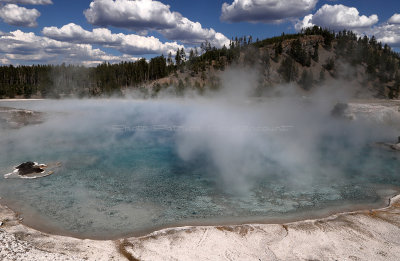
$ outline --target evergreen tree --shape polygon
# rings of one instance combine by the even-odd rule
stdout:
[[[327,70],[327,71],[331,71],[334,70],[335,66],[335,60],[333,58],[329,58],[327,61],[327,62],[324,66],[323,64],[323,68]]]
[[[282,54],[283,50],[282,41],[280,41],[276,44],[275,45],[275,49],[274,47],[275,51],[275,57],[277,57]]]
[[[319,47],[318,43],[314,45],[314,51],[312,55],[312,59],[316,62],[320,61],[319,60]]]
[[[280,67],[279,67],[278,71],[286,82],[290,82],[295,81],[298,75],[298,73],[296,65],[294,61],[291,57],[286,57],[282,62]]]
[[[186,61],[186,53],[183,47],[180,52],[181,59],[181,63],[184,64]]]
[[[172,54],[170,51],[168,54],[167,62],[168,66],[172,66],[173,65]]]
[[[380,90],[380,94],[398,98],[398,90],[400,86],[399,72],[400,62],[400,55],[392,50],[387,44],[383,46],[373,37],[369,38],[366,36],[358,38],[354,32],[344,30],[335,34],[328,30],[315,26],[311,28],[304,29],[298,34],[286,34],[252,43],[252,36],[237,38],[232,38],[229,48],[224,47],[220,48],[211,47],[211,43],[207,40],[200,46],[203,51],[199,54],[196,49],[190,51],[187,63],[185,49],[179,48],[173,61],[172,52],[168,53],[167,59],[162,55],[158,57],[154,57],[147,61],[143,58],[133,62],[122,62],[118,64],[103,63],[91,68],[63,64],[59,65],[5,66],[0,66],[0,98],[17,97],[67,97],[71,95],[77,95],[81,97],[120,93],[122,88],[136,88],[145,91],[144,83],[159,79],[173,73],[178,77],[177,70],[190,69],[190,75],[194,76],[201,71],[202,85],[207,78],[207,71],[212,65],[216,69],[223,70],[226,65],[242,61],[246,64],[257,65],[263,78],[259,82],[259,86],[263,88],[265,80],[269,81],[270,57],[275,61],[284,56],[278,71],[284,80],[289,82],[298,80],[297,62],[304,66],[309,66],[312,60],[319,61],[319,42],[314,45],[312,50],[303,35],[320,35],[324,38],[323,45],[327,49],[334,41],[335,53],[323,66],[319,75],[319,80],[324,81],[326,69],[333,77],[335,73],[335,62],[339,59],[359,68],[364,68],[375,88]],[[303,69],[299,82],[304,89],[310,88],[311,71]],[[209,77],[208,82],[212,88],[218,88],[219,83],[214,77]],[[271,57],[268,53],[272,45],[274,53]],[[154,85],[155,90],[159,89],[159,85]],[[260,58],[259,51],[264,52]],[[286,48],[289,43],[291,48]]]
[[[189,55],[189,62],[193,62],[195,57],[194,51],[195,50],[191,49]]]
[[[310,66],[311,62],[305,50],[303,48],[300,39],[296,39],[291,43],[291,47],[290,54],[292,58],[303,66]]]
[[[178,48],[176,52],[175,58],[176,66],[178,67],[180,66],[182,61],[182,57],[180,52],[181,52],[179,48]]]

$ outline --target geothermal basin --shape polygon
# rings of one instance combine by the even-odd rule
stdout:
[[[0,174],[12,172],[14,166],[26,161],[45,163],[61,162],[61,167],[51,176],[32,180],[0,178],[0,201],[20,213],[24,223],[39,230],[82,238],[111,239],[131,235],[138,235],[166,227],[189,225],[209,225],[283,222],[311,217],[325,216],[333,212],[386,205],[385,198],[397,192],[400,185],[400,154],[387,147],[375,145],[378,141],[393,142],[400,133],[397,109],[361,104],[350,105],[348,113],[351,117],[333,117],[331,113],[336,101],[282,98],[282,99],[234,101],[198,98],[194,99],[170,99],[145,101],[128,99],[15,101],[1,101],[0,107],[22,109],[40,113],[41,119],[25,124],[10,124],[10,119],[0,120]]]

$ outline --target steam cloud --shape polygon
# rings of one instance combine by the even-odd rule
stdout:
[[[251,97],[257,85],[257,75],[245,70],[230,69],[221,76],[223,87],[219,92],[203,97],[193,97],[181,99],[167,98],[146,101],[129,99],[45,101],[29,105],[35,110],[51,112],[49,118],[44,124],[37,126],[30,126],[0,137],[1,148],[7,148],[11,154],[32,150],[39,144],[69,147],[72,153],[83,146],[101,150],[108,146],[116,146],[117,142],[116,138],[108,132],[98,134],[98,130],[107,129],[119,124],[130,126],[140,125],[147,126],[167,126],[178,125],[179,129],[174,137],[176,152],[182,160],[189,162],[206,160],[210,167],[210,175],[216,175],[222,188],[231,193],[245,194],[262,178],[268,176],[272,182],[276,179],[285,179],[294,186],[306,186],[323,178],[335,180],[342,178],[344,168],[352,163],[354,156],[368,149],[367,144],[382,140],[391,140],[398,135],[399,126],[394,127],[358,117],[355,121],[331,117],[331,111],[335,104],[349,99],[348,86],[341,88],[342,84],[321,86],[306,97],[295,88],[290,86],[280,86],[266,93],[268,97],[260,99]],[[129,139],[142,139],[151,134],[144,132],[133,132]],[[90,142],[91,136],[101,135],[102,143]],[[367,160],[365,165],[357,167],[367,170],[374,167]],[[74,138],[78,135],[87,137],[87,140]],[[399,119],[397,114],[393,111],[394,122]],[[161,137],[156,137],[154,142],[163,142]],[[19,138],[24,142],[15,142]],[[279,98],[272,94],[279,93]],[[47,159],[39,159],[45,163]]]

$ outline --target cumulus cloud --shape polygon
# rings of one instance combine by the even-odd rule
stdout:
[[[371,28],[365,32],[367,35],[374,35],[377,39],[377,41],[387,44],[393,47],[400,47],[400,14],[395,13],[386,23],[375,26]]]
[[[313,15],[311,14],[306,16],[303,18],[304,19],[299,21],[295,24],[295,28],[298,32],[299,31],[304,28],[312,27],[315,25],[312,22]]]
[[[19,4],[34,5],[46,5],[53,4],[52,0],[0,0],[0,2],[11,3]]]
[[[182,41],[183,43],[192,44],[198,44],[208,40],[212,46],[221,47],[224,45],[228,46],[229,42],[228,38],[222,34],[217,32],[213,29],[208,29],[202,28],[202,25],[198,22],[193,22],[186,18],[183,18],[179,21],[178,21],[175,27],[170,29],[165,29],[160,31],[166,38],[171,39],[177,39]]]
[[[388,23],[393,24],[400,24],[400,14],[397,14],[397,13],[393,15],[388,21]]]
[[[73,64],[97,64],[105,61],[116,62],[123,60],[133,60],[137,59],[127,56],[118,56],[110,55],[99,49],[95,49],[89,44],[80,44],[64,42],[48,38],[49,37],[38,36],[31,32],[27,33],[17,30],[0,36],[0,59],[8,60],[12,62],[45,63],[59,63],[63,62]]]
[[[34,9],[28,9],[24,7],[20,7],[14,4],[7,4],[5,5],[0,7],[0,17],[5,23],[16,26],[32,27],[36,27],[37,25],[36,19],[40,16],[40,12],[38,10]]]
[[[9,36],[12,34],[8,33],[7,33],[0,31],[0,37],[3,36]]]
[[[324,5],[315,13],[312,19],[312,22],[321,26],[328,27],[335,29],[342,29],[363,28],[370,27],[378,22],[378,16],[374,14],[368,17],[364,15],[360,16],[359,12],[356,8],[352,7],[348,7],[343,5]]]
[[[400,14],[395,14],[385,23],[376,25],[378,22],[378,16],[374,14],[368,17],[364,15],[360,15],[358,10],[353,7],[349,7],[342,5],[324,5],[314,14],[307,15],[303,19],[298,21],[295,25],[295,29],[299,31],[303,28],[310,27],[316,25],[329,28],[335,30],[342,30],[344,29],[351,30],[360,35],[375,36],[378,41],[389,45],[393,47],[400,47]]]
[[[389,45],[393,47],[400,47],[400,24],[392,24],[386,23],[376,26],[375,26],[365,31],[365,35],[366,34],[370,36],[374,35],[379,43],[380,42],[381,42]]]
[[[178,20],[181,16],[179,13],[170,11],[170,6],[157,1],[147,0],[139,0],[135,1],[125,0],[94,0],[90,5],[89,9],[85,10],[84,13],[89,23],[101,26],[112,26],[126,28],[137,31],[146,30],[155,30],[175,27],[176,20]]]
[[[117,49],[119,51],[126,54],[167,54],[170,52],[174,53],[178,48],[182,48],[185,46],[172,42],[162,43],[159,39],[152,36],[147,37],[131,34],[126,35],[121,33],[113,34],[109,29],[103,28],[98,28],[91,31],[84,30],[82,27],[73,23],[71,23],[60,28],[54,27],[45,27],[42,31],[43,35],[56,40],[63,41],[73,42],[77,43],[96,44]]]
[[[311,26],[315,24],[322,27],[326,27],[335,30],[340,30],[347,29],[356,31],[370,27],[378,22],[378,16],[374,14],[368,17],[364,15],[360,15],[358,10],[353,7],[348,7],[340,4],[338,5],[331,5],[325,4],[313,15],[306,16],[303,20],[298,22],[295,26],[296,29],[304,27]]]
[[[221,47],[224,44],[228,44],[229,40],[223,35],[212,29],[206,29],[202,27],[200,23],[192,21],[184,17],[179,12],[171,12],[170,7],[158,1],[148,0],[93,0],[90,4],[89,9],[85,10],[84,13],[88,22],[94,25],[101,26],[111,26],[133,30],[141,34],[146,33],[150,30],[154,30],[159,32],[167,38],[171,40],[179,40],[185,43],[192,44],[198,44],[203,41],[207,40],[217,47]]]
[[[224,3],[222,6],[221,20],[228,22],[254,22],[273,23],[280,22],[286,19],[300,17],[314,9],[318,0],[234,0],[233,4]]]

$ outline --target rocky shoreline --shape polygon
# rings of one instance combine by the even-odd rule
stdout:
[[[193,226],[163,229],[144,236],[102,241],[98,240],[86,240],[63,236],[46,234],[23,225],[17,214],[5,206],[0,206],[0,260],[157,260],[334,260],[400,260],[400,195],[389,199],[389,206],[382,209],[357,211],[335,214],[325,218],[301,221],[283,224],[253,224],[229,226]]]

